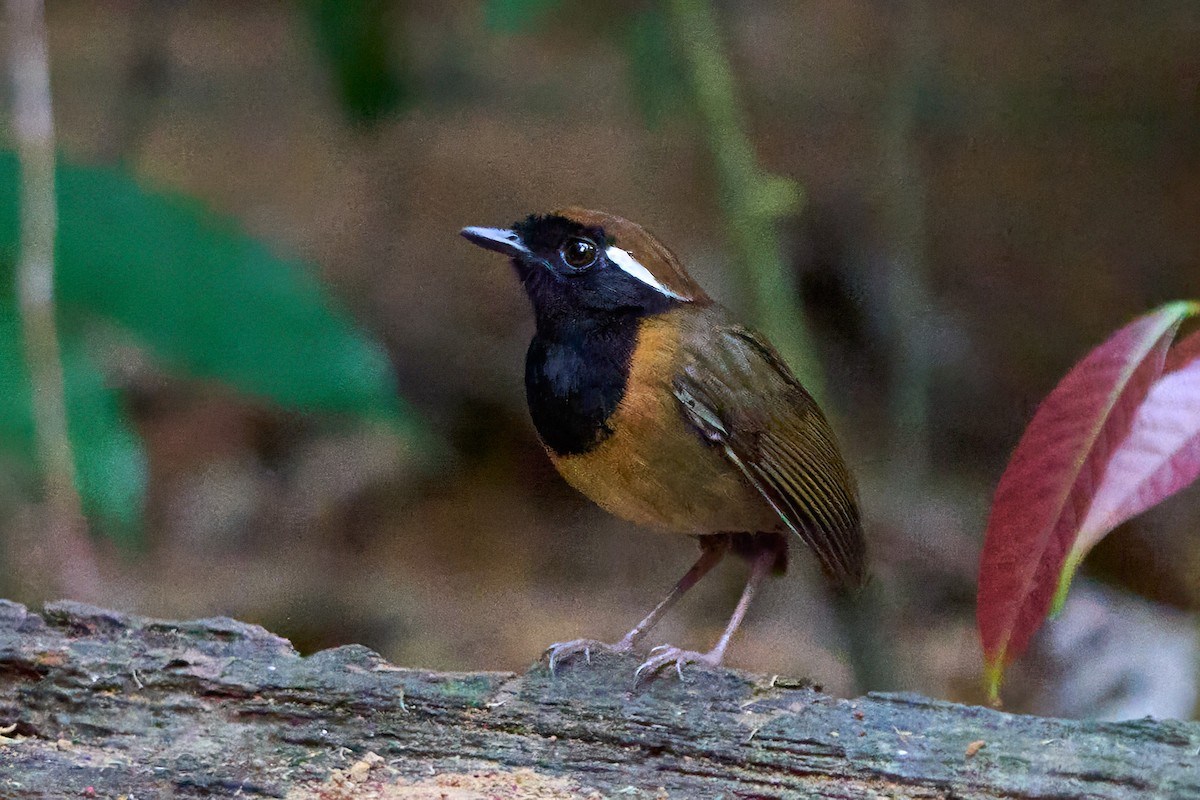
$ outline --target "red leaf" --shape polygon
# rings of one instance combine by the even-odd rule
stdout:
[[[1160,502],[1193,482],[1200,474],[1200,332],[1171,348],[1167,355],[1164,373],[1153,385],[1137,410],[1129,433],[1112,455],[1102,477],[1066,562],[1053,603],[1054,610],[1060,608],[1076,568],[1092,547],[1117,526]]]
[[[1200,357],[1200,330],[1175,344],[1168,352],[1164,364],[1164,375],[1192,366],[1194,361]]]
[[[1081,360],[1042,402],[1018,444],[995,492],[981,559],[977,605],[977,622],[984,649],[989,694],[995,699],[1004,666],[1024,650],[1047,613],[1065,561],[1111,454],[1130,430],[1134,413],[1161,372],[1167,349],[1181,320],[1198,309],[1195,304],[1181,302],[1168,305],[1127,325]]]

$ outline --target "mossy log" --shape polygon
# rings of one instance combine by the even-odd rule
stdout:
[[[902,694],[872,694],[856,700],[834,699],[796,681],[694,667],[634,685],[635,660],[605,654],[567,664],[551,676],[542,664],[521,675],[504,672],[442,673],[395,667],[367,648],[349,645],[301,658],[287,641],[253,625],[223,618],[176,622],[140,618],[75,603],[51,603],[39,614],[0,600],[0,797],[439,797],[602,796],[884,798],[1200,798],[1200,724],[1170,721],[1090,723],[1014,715]]]

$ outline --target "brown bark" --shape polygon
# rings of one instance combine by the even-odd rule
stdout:
[[[540,664],[526,673],[439,673],[393,667],[367,648],[351,645],[300,658],[286,641],[256,626],[227,619],[170,622],[133,617],[74,603],[51,603],[40,615],[0,600],[0,755],[0,797],[89,796],[111,797],[300,796],[349,797],[387,789],[386,797],[430,796],[410,787],[437,774],[513,775],[508,792],[445,793],[452,797],[532,795],[539,776],[549,779],[536,797],[561,797],[594,789],[606,796],[654,796],[661,786],[670,797],[973,798],[1200,798],[1200,724],[1168,721],[1089,723],[1013,715],[905,694],[874,694],[852,701],[831,698],[800,684],[730,671],[693,668],[634,686],[634,660],[603,655],[562,666],[554,677]],[[359,783],[329,783],[333,769],[346,769],[369,753],[378,754],[382,767],[368,771],[373,756],[351,774]]]

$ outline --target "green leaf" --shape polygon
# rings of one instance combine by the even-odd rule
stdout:
[[[347,314],[337,308],[312,272],[298,261],[280,257],[195,202],[148,192],[117,170],[60,164],[58,175],[59,228],[57,256],[60,327],[95,314],[132,332],[164,360],[196,376],[220,380],[246,392],[294,409],[339,412],[388,420],[409,436],[419,436],[418,422],[399,399],[388,359],[380,346],[359,330]],[[15,252],[17,231],[16,160],[10,153],[0,154],[0,253]]]
[[[403,38],[395,34],[395,26],[401,21],[396,0],[308,0],[309,22],[318,46],[329,66],[345,112],[356,122],[371,122],[412,102],[412,92],[405,80]]]
[[[25,367],[21,347],[20,327],[11,304],[11,294],[7,297],[0,297],[0,448],[7,453],[15,453],[21,461],[32,464],[34,456],[34,426],[29,404],[30,394],[27,371]],[[6,272],[12,271],[0,266],[0,277],[7,278]],[[11,281],[5,279],[4,283],[10,285]]]
[[[484,9],[485,24],[488,29],[498,33],[524,33],[535,29],[549,13],[556,9],[562,4],[562,0],[487,0]]]
[[[63,363],[69,435],[73,446],[77,482],[86,514],[100,520],[102,529],[120,543],[132,546],[141,542],[141,529],[147,480],[147,463],[140,438],[127,421],[119,394],[108,384],[102,371],[92,358],[84,342],[68,336],[63,343]]]
[[[66,408],[79,490],[86,514],[99,522],[100,529],[128,546],[139,542],[147,476],[146,461],[139,438],[129,425],[122,411],[118,394],[106,384],[102,373],[90,356],[81,337],[65,337],[62,342]],[[34,432],[30,386],[22,352],[19,324],[10,303],[0,307],[0,448],[16,456],[31,472],[36,471]]]

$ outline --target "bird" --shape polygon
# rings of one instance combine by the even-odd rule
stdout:
[[[508,257],[530,301],[536,325],[524,362],[526,398],[534,428],[552,463],[567,483],[610,513],[643,527],[696,538],[701,554],[661,602],[615,644],[584,638],[552,644],[547,650],[550,672],[568,659],[601,650],[633,652],[677,601],[730,553],[750,562],[745,588],[721,636],[711,649],[701,652],[666,644],[653,648],[635,672],[638,678],[694,663],[719,666],[763,579],[786,571],[790,538],[804,542],[834,586],[859,587],[866,581],[866,550],[855,483],[824,413],[767,339],[712,299],[688,273],[676,255],[642,226],[614,214],[574,206],[526,217],[507,228],[466,226],[460,234],[473,244]]]

